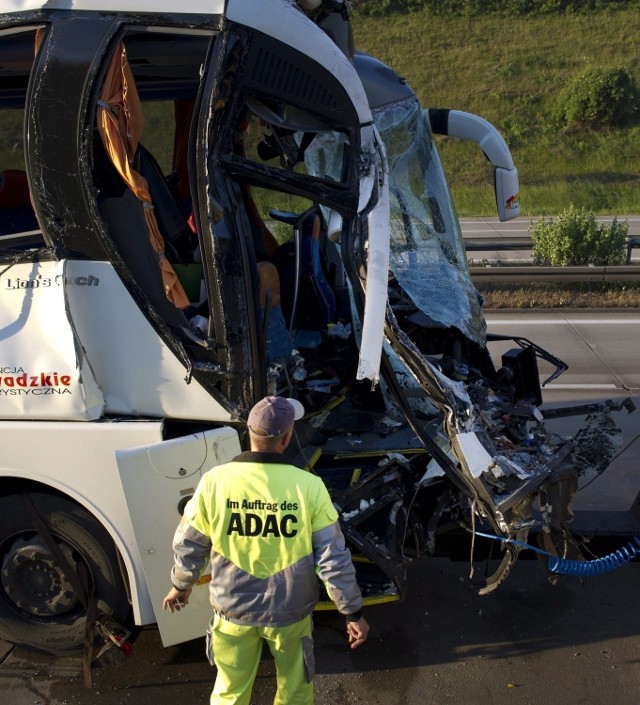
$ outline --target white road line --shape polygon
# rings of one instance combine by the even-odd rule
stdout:
[[[597,319],[498,319],[486,318],[487,323],[491,325],[592,325],[636,325],[640,324],[640,318],[627,318],[613,319],[609,318]]]
[[[582,384],[578,383],[572,384],[558,384],[552,383],[543,388],[546,390],[587,390],[618,389],[620,388],[616,385],[611,383],[595,384]]]

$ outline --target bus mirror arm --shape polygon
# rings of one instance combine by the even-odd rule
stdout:
[[[433,133],[469,140],[477,143],[494,169],[494,186],[498,216],[501,223],[520,216],[520,204],[518,172],[513,162],[509,148],[501,134],[491,123],[477,115],[457,110],[439,109],[429,109],[428,113],[431,127]]]

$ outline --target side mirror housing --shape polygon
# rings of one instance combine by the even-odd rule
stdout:
[[[500,222],[512,220],[520,215],[520,201],[518,171],[515,167],[509,168],[497,167],[494,171],[494,183],[497,209]]]

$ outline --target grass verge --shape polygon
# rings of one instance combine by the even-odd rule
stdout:
[[[493,310],[506,309],[559,309],[602,308],[621,309],[640,308],[640,283],[633,282],[567,283],[562,284],[542,282],[535,282],[527,285],[495,284],[484,284],[477,287],[484,300],[484,308]]]
[[[640,124],[621,129],[566,131],[554,124],[553,113],[562,90],[589,67],[626,67],[640,85],[640,52],[637,38],[640,34],[640,12],[636,9],[616,9],[610,7],[588,14],[499,17],[492,15],[473,17],[432,16],[425,12],[393,15],[383,18],[357,16],[354,21],[356,45],[393,67],[411,85],[425,107],[453,108],[478,114],[498,126],[509,145],[520,176],[522,212],[528,216],[551,215],[563,212],[570,202],[601,214],[632,214],[640,211]],[[439,138],[439,148],[460,216],[496,215],[492,191],[492,171],[478,146],[448,138]]]

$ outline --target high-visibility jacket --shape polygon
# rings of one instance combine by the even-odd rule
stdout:
[[[310,614],[318,600],[320,578],[341,613],[348,615],[360,610],[363,601],[355,577],[355,571],[338,522],[338,516],[323,482],[319,477],[289,464],[284,455],[264,452],[244,452],[230,462],[213,468],[202,477],[193,497],[188,503],[174,538],[175,561],[171,578],[177,589],[187,589],[195,585],[209,557],[211,573],[210,599],[213,609],[232,621],[253,626],[286,626]]]

